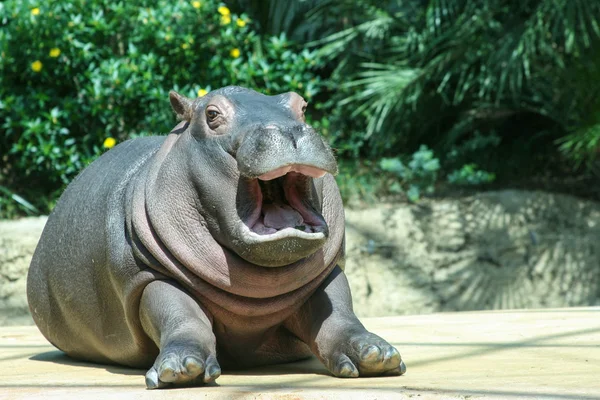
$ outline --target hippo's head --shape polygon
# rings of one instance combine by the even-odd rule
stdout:
[[[171,105],[180,118],[187,122],[183,135],[189,135],[186,158],[188,171],[198,197],[196,206],[199,210],[211,235],[220,243],[253,264],[270,267],[287,265],[310,255],[324,245],[328,235],[328,227],[323,216],[323,178],[328,173],[334,175],[338,172],[336,162],[330,148],[319,134],[305,122],[304,112],[307,104],[301,96],[291,92],[270,97],[241,87],[225,87],[193,100],[174,92],[170,93]]]

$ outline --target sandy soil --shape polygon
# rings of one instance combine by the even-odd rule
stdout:
[[[351,284],[357,313],[367,316],[378,316],[446,311],[579,306],[600,304],[600,204],[565,195],[523,191],[500,191],[479,194],[461,199],[425,201],[418,205],[392,204],[357,211],[347,210],[347,271]]]
[[[382,204],[362,210],[346,210],[347,236],[346,272],[352,288],[356,313],[362,316],[379,316],[426,313],[444,311],[600,305],[600,204],[567,195],[552,194],[539,191],[499,191],[479,194],[459,199],[425,200],[416,205],[404,204]],[[46,217],[0,222],[0,326],[31,324],[25,295],[26,272]]]

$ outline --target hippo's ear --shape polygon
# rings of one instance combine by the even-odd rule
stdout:
[[[290,92],[287,94],[288,98],[288,103],[289,107],[300,121],[305,122],[305,112],[307,107],[307,103],[302,96],[294,92]]]
[[[170,91],[169,96],[171,105],[179,120],[184,120],[189,122],[191,120],[192,112],[192,106],[193,100],[182,95],[174,91]]]

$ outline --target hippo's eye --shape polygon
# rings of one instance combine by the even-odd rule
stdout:
[[[220,114],[219,110],[216,107],[212,106],[208,106],[206,110],[206,115],[209,122],[212,122],[216,120]]]

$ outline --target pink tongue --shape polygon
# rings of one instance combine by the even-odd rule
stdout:
[[[281,206],[274,204],[270,204],[266,205],[263,205],[264,221],[264,226],[276,229],[282,229],[288,227],[295,227],[300,225],[304,225],[304,221],[301,215],[294,209],[286,205]]]

